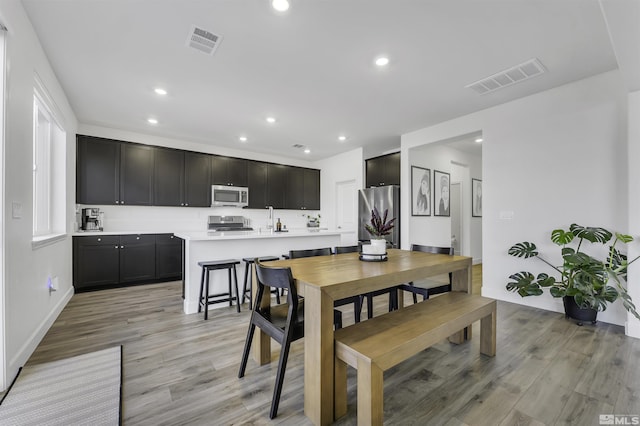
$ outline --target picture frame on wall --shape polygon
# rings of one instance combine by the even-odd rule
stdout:
[[[472,217],[482,217],[482,180],[478,179],[472,178]]]
[[[431,170],[426,168],[411,166],[411,182],[412,212],[412,216],[431,216]]]
[[[434,170],[433,188],[434,198],[434,216],[441,216],[450,217],[450,174],[442,171]]]

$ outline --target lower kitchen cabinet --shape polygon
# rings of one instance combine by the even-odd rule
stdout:
[[[182,275],[182,255],[181,240],[170,234],[135,234],[131,235],[77,236],[73,238],[73,268],[74,274],[73,281],[76,292],[86,291],[144,283],[160,282],[180,279]]]
[[[156,267],[155,276],[159,279],[163,278],[174,279],[181,277],[182,273],[182,240],[172,234],[156,234],[155,255],[155,260]]]
[[[121,283],[136,282],[154,280],[156,277],[156,257],[155,253],[156,235],[124,235],[120,236],[120,249],[119,282]]]

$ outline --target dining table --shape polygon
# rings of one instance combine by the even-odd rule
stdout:
[[[300,296],[304,297],[304,413],[315,425],[327,425],[334,422],[334,329],[333,313],[335,300],[358,295],[443,274],[452,273],[452,291],[471,292],[472,258],[463,256],[427,253],[398,249],[388,249],[385,261],[361,261],[359,253],[350,253],[273,261],[268,266],[290,268]],[[270,337],[257,329],[253,347],[253,359],[261,365],[271,362]],[[471,338],[471,327],[449,338],[456,344]],[[261,302],[264,307],[270,304],[268,291]],[[402,292],[399,292],[399,303],[402,307]]]

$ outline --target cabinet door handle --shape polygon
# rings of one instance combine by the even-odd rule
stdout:
[[[121,245],[120,248],[121,249],[123,249],[125,247]]]
[[[118,204],[119,204],[119,200],[116,200],[115,203]]]
[[[98,242],[102,241],[101,238],[98,238],[97,240]]]
[[[114,247],[117,249],[120,247],[117,245]]]
[[[189,204],[187,203],[185,203],[185,206],[189,206]]]

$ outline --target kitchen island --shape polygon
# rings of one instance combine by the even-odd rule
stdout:
[[[247,257],[280,256],[292,250],[309,249],[339,246],[341,241],[341,231],[292,229],[288,232],[242,231],[220,232],[210,233],[205,231],[201,232],[176,232],[175,235],[184,241],[184,253],[183,257],[184,267],[184,313],[189,314],[198,312],[198,302],[201,274],[201,269],[197,263],[201,261],[206,261],[232,259],[240,260]],[[212,271],[211,276],[210,290],[212,294],[226,292],[228,288],[227,279],[227,271]],[[244,276],[244,261],[237,268],[239,292],[241,296]],[[210,306],[210,308],[229,306],[225,303]]]

